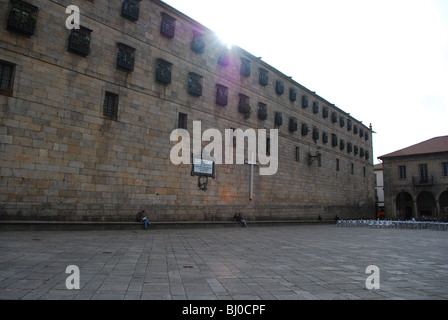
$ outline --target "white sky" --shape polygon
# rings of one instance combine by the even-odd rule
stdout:
[[[448,135],[448,0],[221,0],[163,0],[168,4],[217,33],[222,39],[246,50],[264,61],[351,115],[368,126],[372,123],[374,132],[373,139],[375,164],[378,157],[437,136]]]

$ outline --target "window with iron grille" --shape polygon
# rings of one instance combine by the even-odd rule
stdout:
[[[111,119],[115,120],[117,119],[118,109],[118,94],[106,91],[105,96],[103,108],[103,114],[106,116],[111,118]]]
[[[187,129],[187,118],[188,118],[187,114],[179,112],[178,117],[178,128],[181,129]]]
[[[290,89],[290,93],[289,97],[291,102],[293,102],[297,100],[297,94],[295,89],[291,88]]]
[[[240,71],[241,75],[246,76],[246,77],[250,76],[251,72],[251,64],[250,60],[249,60],[245,58],[241,58],[241,67]]]
[[[0,62],[0,94],[7,95],[11,95],[12,93],[13,85],[13,81],[14,71],[15,65],[7,62],[1,61]]]
[[[250,103],[250,99],[249,97],[245,95],[240,93],[239,96],[238,111],[243,114],[244,114],[246,120],[247,119],[250,117],[250,109],[251,111]]]
[[[90,52],[91,30],[82,26],[81,25],[80,29],[72,29],[69,37],[68,50],[75,53],[79,54],[83,56],[87,56]]]
[[[197,53],[204,53],[205,49],[205,44],[204,35],[199,32],[194,30],[193,33],[193,38],[191,44],[191,50]]]
[[[319,113],[319,103],[317,101],[313,101],[313,113],[315,114]]]
[[[202,96],[202,76],[198,74],[191,72],[189,74],[188,87],[188,91],[190,95],[197,96],[197,97]]]
[[[347,152],[350,153],[353,151],[353,147],[352,143],[348,142],[347,145]]]
[[[125,69],[130,71],[134,70],[135,57],[135,53],[136,49],[122,43],[118,43],[118,45],[117,66]]]
[[[332,146],[335,147],[338,145],[338,138],[336,134],[332,134]]]
[[[278,80],[276,81],[276,85],[275,89],[276,93],[281,95],[282,94],[284,93],[284,86],[282,81]]]
[[[35,32],[37,21],[39,9],[35,6],[20,0],[11,0],[11,9],[8,16],[7,23],[7,28],[11,30],[17,31],[27,35],[33,35]]]
[[[327,142],[328,144],[328,140],[329,140],[327,132],[323,132],[322,137],[322,142],[326,144]]]
[[[305,95],[303,95],[302,98],[302,106],[303,108],[307,108],[309,106],[308,101],[308,97]]]
[[[171,72],[172,64],[169,62],[159,58],[159,59],[156,60],[156,81],[161,83],[168,84],[171,82]]]
[[[336,112],[332,112],[331,119],[333,123],[336,123],[338,120],[338,116]]]
[[[222,66],[227,67],[230,63],[230,57],[229,50],[225,48],[224,48],[220,50],[218,57],[218,64]]]
[[[266,120],[268,115],[267,112],[267,105],[263,103],[260,102],[258,106],[258,118],[261,120]]]
[[[217,84],[216,87],[216,104],[220,105],[221,106],[227,106],[228,102],[228,87],[224,86],[220,84]]]
[[[124,0],[122,4],[122,10],[121,15],[126,18],[132,21],[137,21],[139,17],[139,4],[141,0]]]
[[[269,82],[269,78],[268,71],[264,69],[260,68],[259,69],[259,83],[264,86],[267,86]]]
[[[167,38],[174,38],[175,32],[175,23],[176,19],[165,13],[160,13],[162,14],[162,18],[160,30],[160,34]]]

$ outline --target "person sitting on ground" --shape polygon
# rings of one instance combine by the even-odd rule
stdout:
[[[144,222],[144,228],[147,229],[147,228],[150,223],[150,221],[146,218],[145,213],[144,209],[143,211],[142,209],[137,215],[136,220],[137,218],[137,222]]]

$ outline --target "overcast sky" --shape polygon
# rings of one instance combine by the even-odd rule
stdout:
[[[222,39],[246,50],[264,61],[351,115],[368,126],[371,122],[373,127],[374,161],[378,163],[377,157],[437,136],[448,135],[448,0],[218,0],[163,0],[168,4],[217,33]]]

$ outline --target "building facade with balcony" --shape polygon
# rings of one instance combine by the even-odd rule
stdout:
[[[152,221],[231,220],[235,212],[242,212],[248,219],[317,219],[318,215],[331,220],[337,214],[341,217],[372,217],[375,211],[372,136],[371,128],[268,64],[239,47],[224,45],[214,32],[159,0],[0,0],[0,171],[0,220],[132,221],[139,209],[145,209]],[[193,136],[194,122],[201,122],[201,137],[209,129],[215,129],[223,135],[226,131],[266,129],[268,134],[258,146],[265,145],[272,155],[278,149],[278,169],[274,175],[259,175],[262,166],[231,163],[216,164],[211,176],[202,176],[207,168],[198,170],[190,163],[173,163],[170,153],[179,140],[171,141],[171,134],[177,129],[185,130]],[[69,5],[78,6],[80,14],[80,29],[70,28],[66,23],[71,14],[65,11]],[[278,144],[272,145],[271,129],[277,130]],[[201,147],[205,149],[211,141],[202,138]]]
[[[446,220],[448,217],[448,136],[442,136],[433,138],[400,150],[378,157],[383,162],[384,180],[384,193],[387,218],[409,219],[413,218],[418,219],[431,219]]]

